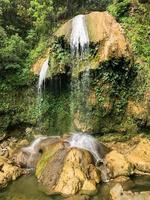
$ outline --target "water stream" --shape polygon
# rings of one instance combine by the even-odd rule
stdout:
[[[62,200],[66,199],[62,197],[58,195],[48,196],[44,193],[42,191],[37,182],[36,178],[33,176],[24,176],[13,182],[5,189],[0,192],[0,200]],[[123,187],[127,189],[127,190],[136,191],[150,191],[150,177],[148,176],[144,176],[142,177],[134,177],[130,182],[126,182]],[[97,195],[93,196],[90,197],[86,196],[86,199],[91,200],[109,200],[109,192],[111,188],[116,184],[112,182],[107,183],[99,184],[98,191]],[[84,200],[83,195],[80,195],[73,199],[76,200]]]
[[[38,92],[41,93],[42,92],[42,88],[45,83],[45,81],[48,69],[49,65],[48,62],[49,64],[49,58],[47,58],[43,64],[40,71],[38,85]]]

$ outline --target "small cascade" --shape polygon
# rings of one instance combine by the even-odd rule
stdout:
[[[96,163],[99,162],[103,162],[103,160],[101,156],[99,151],[99,147],[100,143],[96,142],[98,141],[90,135],[82,133],[76,133],[78,134],[73,134],[73,135],[70,139],[69,141],[70,145],[70,147],[76,147],[78,148],[87,150],[94,156]]]
[[[41,141],[47,139],[47,136],[39,136],[30,144],[32,145],[22,148],[22,151],[27,153],[31,153],[31,154],[35,152],[36,154],[37,150],[37,147]]]
[[[98,142],[95,138],[90,135],[82,133],[76,133],[78,134],[73,134],[73,135],[69,140],[70,147],[75,147],[80,149],[84,149],[90,152],[93,156],[94,157],[97,168],[101,171],[101,174],[103,182],[108,182],[109,178],[108,180],[107,169],[106,164],[103,158],[103,152],[101,151],[102,149],[102,144]]]
[[[48,62],[49,64],[49,58],[47,58],[43,64],[39,75],[38,88],[38,90],[39,94],[42,90],[42,87],[45,82],[46,77],[49,65]]]
[[[83,53],[89,46],[89,38],[87,28],[85,21],[85,16],[83,15],[79,15],[75,17],[74,17],[72,21],[72,30],[70,40],[70,46],[72,51],[74,55],[81,55],[81,57]]]
[[[28,155],[27,166],[29,168],[34,168],[33,166],[40,154],[38,146],[41,142],[42,141],[48,138],[46,137],[48,136],[40,136],[38,137],[32,142],[30,146],[25,147],[21,149],[23,153],[27,154]]]

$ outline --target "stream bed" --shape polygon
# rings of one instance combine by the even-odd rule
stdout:
[[[65,199],[65,198],[59,195],[48,196],[42,192],[37,182],[36,178],[32,175],[33,176],[23,176],[17,180],[9,184],[7,188],[2,190],[0,193],[0,200],[61,200]],[[137,177],[134,177],[123,184],[123,188],[126,190],[130,190],[134,192],[149,191],[150,191],[150,176],[141,176]],[[74,200],[81,200],[85,199],[90,200],[108,200],[109,198],[109,192],[110,190],[116,183],[110,181],[109,183],[101,184],[99,186],[97,195],[89,197],[81,195],[83,196],[78,196],[75,198],[72,199]],[[68,200],[72,198],[67,199]]]

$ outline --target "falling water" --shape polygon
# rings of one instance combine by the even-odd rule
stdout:
[[[23,152],[27,154],[28,154],[29,158],[28,156],[27,164],[28,169],[29,168],[33,168],[34,163],[37,158],[39,155],[40,154],[38,146],[40,143],[42,141],[48,138],[46,137],[48,136],[40,136],[38,137],[32,142],[30,146],[25,147],[21,149],[22,151]]]
[[[38,92],[40,93],[42,89],[42,87],[45,81],[47,72],[49,66],[48,62],[49,64],[49,58],[47,58],[43,64],[40,72],[38,84]]]
[[[85,21],[85,16],[83,15],[79,15],[75,17],[74,17],[72,21],[72,30],[70,40],[70,46],[73,53],[73,54],[78,55],[82,55],[86,48],[87,49],[89,46],[89,38],[87,28]]]
[[[69,142],[71,147],[76,147],[82,149],[88,150],[94,157],[97,163],[98,162],[102,162],[103,160],[102,161],[102,156],[100,155],[99,148],[100,143],[96,142],[98,141],[90,135],[82,133],[76,133],[78,134],[73,134],[73,136],[71,137]]]
[[[84,71],[79,75],[78,73],[77,77],[72,77],[71,86],[71,90],[72,95],[71,100],[71,106],[72,118],[79,112],[83,111],[83,118],[82,116],[83,123],[89,121],[90,121],[90,109],[88,105],[88,98],[90,90],[90,85],[89,70],[90,68],[88,60],[89,46],[89,37],[87,28],[85,15],[79,15],[75,17],[74,17],[72,21],[72,30],[70,38],[70,46],[72,53],[74,57],[73,61],[75,61],[75,63],[73,63],[73,67],[72,71],[76,70],[76,66],[79,69],[81,64],[84,65]],[[73,122],[72,125],[72,130],[76,129],[75,128]]]
[[[30,144],[32,145],[22,148],[22,151],[28,153],[36,153],[37,152],[37,148],[40,142],[43,140],[47,139],[47,136],[39,136]]]
[[[76,133],[78,134],[73,134],[73,136],[69,139],[70,147],[74,147],[87,150],[88,151],[92,154],[95,160],[96,166],[100,169],[103,182],[108,182],[108,178],[106,164],[103,158],[103,148],[102,144],[98,142],[95,138],[90,135],[82,133]]]

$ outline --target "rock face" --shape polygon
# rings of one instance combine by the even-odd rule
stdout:
[[[13,161],[19,166],[24,167],[35,168],[39,159],[40,159],[42,153],[43,153],[47,150],[52,147],[52,146],[55,142],[59,141],[59,138],[56,137],[54,138],[49,137],[42,140],[38,143],[36,144],[32,150],[28,151],[26,150],[31,149],[32,143],[31,145],[24,148],[20,148],[13,156]]]
[[[90,42],[96,44],[100,43],[99,52],[99,62],[103,62],[112,58],[120,58],[124,57],[129,59],[130,57],[131,59],[131,53],[129,49],[129,45],[124,36],[123,31],[121,27],[111,15],[107,12],[90,12],[92,13],[86,15],[85,17],[86,19],[86,23],[88,31],[89,37]],[[69,43],[72,28],[71,25],[72,20],[70,20],[63,25],[57,30],[56,35],[58,37],[64,37]]]
[[[139,171],[147,173],[147,172],[150,173],[150,141],[148,139],[144,139],[140,141],[134,149],[130,152],[129,153],[127,156],[128,161]]]
[[[150,192],[143,192],[137,193],[139,192],[134,192],[134,193],[130,191],[123,191],[123,189],[121,185],[120,184],[116,184],[111,190],[110,192],[111,200],[150,200]]]
[[[16,180],[16,178],[23,174],[23,170],[17,167],[18,166],[14,166],[9,162],[10,161],[1,157],[0,158],[0,188],[7,186],[7,183],[12,180]]]
[[[111,178],[115,178],[119,176],[128,176],[132,173],[133,169],[131,164],[126,160],[124,155],[121,154],[114,150],[112,151],[111,152],[107,154],[105,160],[106,158],[107,167],[108,167],[110,172],[110,176]]]
[[[40,72],[42,66],[49,56],[49,53],[50,49],[48,48],[44,54],[40,57],[38,59],[33,65],[32,67],[32,71],[33,73],[38,75]]]
[[[100,175],[93,163],[93,159],[91,155],[88,151],[84,150],[80,150],[75,148],[69,149],[65,148],[63,144],[62,143],[58,143],[52,150],[51,152],[48,152],[44,154],[43,155],[37,166],[36,171],[36,175],[39,181],[46,189],[47,194],[60,193],[66,195],[73,195],[79,192],[80,191],[88,193],[95,192],[96,190],[96,184],[100,182]]]
[[[109,168],[110,176],[111,178],[115,178],[119,176],[129,176],[133,174],[141,175],[148,174],[150,175],[150,140],[145,138],[137,137],[134,138],[130,140],[132,141],[124,142],[120,142],[113,144],[111,142],[111,146],[113,150],[109,153],[107,154],[105,159],[107,164],[108,170]]]

